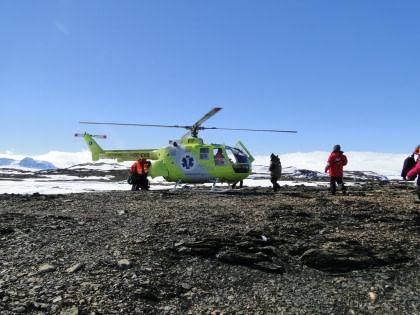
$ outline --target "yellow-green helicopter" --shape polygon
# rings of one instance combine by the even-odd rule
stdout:
[[[252,164],[254,158],[240,140],[233,146],[218,144],[205,144],[202,138],[198,138],[198,131],[208,129],[237,130],[263,132],[276,132],[297,133],[294,131],[230,128],[202,127],[202,123],[222,109],[218,107],[211,110],[192,126],[117,123],[107,122],[80,122],[84,124],[95,124],[152,127],[183,128],[189,131],[178,140],[170,140],[168,145],[159,149],[112,150],[103,150],[93,138],[100,138],[105,139],[106,135],[93,135],[86,133],[76,133],[75,137],[83,137],[91,152],[93,162],[102,159],[115,159],[119,162],[126,161],[134,161],[143,158],[153,161],[149,169],[149,175],[153,178],[161,176],[167,181],[175,183],[174,190],[180,183],[191,183],[195,184],[214,183],[210,191],[215,191],[215,183],[228,183],[230,188],[234,184],[248,177],[252,172]]]

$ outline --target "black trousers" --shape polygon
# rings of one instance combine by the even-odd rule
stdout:
[[[271,177],[270,180],[273,186],[274,191],[278,191],[280,189],[280,185],[277,183],[278,179],[277,177]]]
[[[136,180],[136,181],[132,186],[132,190],[140,190],[138,189],[145,190],[149,190],[149,180],[147,179],[147,175],[139,175]]]
[[[344,193],[346,192],[346,188],[344,184],[343,179],[342,177],[335,177],[331,176],[330,179],[330,192],[335,195],[337,187],[336,184],[340,185],[341,187],[342,192]]]

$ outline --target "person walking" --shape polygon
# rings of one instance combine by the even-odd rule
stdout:
[[[336,195],[336,188],[337,190],[336,184],[340,185],[343,195],[346,195],[346,187],[343,181],[343,168],[348,162],[346,155],[344,155],[340,145],[336,145],[333,147],[333,151],[330,155],[327,161],[327,165],[325,167],[325,172],[328,172],[330,177],[330,185],[329,190],[332,195]]]
[[[272,153],[270,156],[270,163],[269,167],[270,175],[270,180],[273,186],[274,193],[280,190],[280,186],[277,182],[280,178],[282,174],[282,169],[281,162],[278,156],[277,154],[277,156]]]
[[[151,162],[146,160],[145,158],[141,158],[131,165],[130,170],[131,174],[135,174],[131,190],[134,191],[141,189],[142,190],[149,190],[149,182],[147,178],[149,169]]]
[[[419,201],[416,202],[420,202],[420,144],[415,147],[413,154],[417,156],[416,160],[417,162],[415,166],[410,170],[407,173],[407,178],[410,180],[414,180],[416,177],[417,175],[416,188],[416,192],[418,196]]]

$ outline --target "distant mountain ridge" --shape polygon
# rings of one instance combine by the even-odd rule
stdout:
[[[284,167],[282,171],[282,179],[287,179],[285,178],[294,179],[322,180],[329,180],[330,176],[326,173],[305,169],[301,169],[294,167]],[[388,181],[389,179],[387,176],[370,171],[344,171],[344,180],[373,180]],[[269,178],[269,174],[268,167],[265,166],[261,166],[250,176],[254,178],[263,177]]]
[[[124,171],[128,170],[128,166],[117,163],[106,163],[90,162],[81,164],[77,164],[67,168],[58,168],[53,164],[47,161],[36,160],[27,156],[21,160],[17,160],[8,158],[0,158],[0,168],[8,168],[19,169],[23,168],[28,169],[32,169],[35,171],[54,170],[66,173],[67,171],[71,172],[75,170],[88,172],[107,173],[112,170],[116,171],[120,170]],[[283,168],[282,177],[283,180],[288,179],[302,180],[306,179],[311,180],[326,180],[330,178],[328,174],[306,169],[301,169],[291,166]],[[344,180],[376,180],[385,181],[389,180],[387,176],[370,171],[344,171]],[[268,166],[262,165],[255,165],[253,172],[248,179],[258,179],[269,178],[269,173]]]
[[[37,160],[34,159],[29,157],[26,157],[21,160],[17,160],[8,158],[0,158],[0,167],[4,167],[8,166],[13,168],[20,167],[35,169],[42,170],[53,170],[58,168],[51,163],[47,161],[43,161]]]

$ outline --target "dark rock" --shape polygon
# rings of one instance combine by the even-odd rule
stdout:
[[[273,194],[265,188],[254,187],[224,194],[198,193],[189,188],[170,193],[166,191],[144,191],[134,194],[130,191],[98,192],[62,195],[26,195],[0,194],[0,308],[4,314],[24,313],[29,314],[49,313],[54,314],[154,314],[158,313],[193,314],[416,314],[420,308],[419,293],[420,230],[418,205],[414,203],[414,186],[397,189],[401,183],[372,181],[355,186],[349,185],[349,196],[329,196],[325,187],[283,186],[280,194]]]

